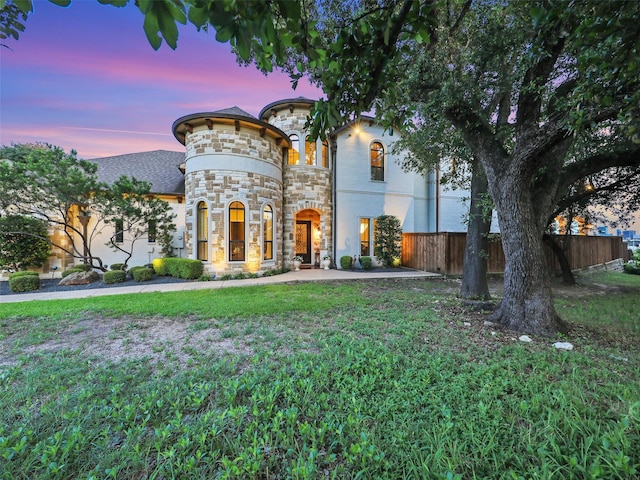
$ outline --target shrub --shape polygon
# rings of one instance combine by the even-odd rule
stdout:
[[[401,258],[402,244],[402,231],[400,219],[392,215],[383,215],[376,218],[374,233],[374,255],[387,266],[399,266],[399,259]]]
[[[202,274],[198,279],[198,281],[203,282],[208,281],[212,281],[214,278],[215,277],[207,274]]]
[[[247,278],[245,274],[242,272],[238,272],[240,273],[236,273],[233,277],[233,279],[238,280],[243,280]]]
[[[38,218],[20,215],[5,215],[0,217],[0,268],[5,268],[19,270],[34,267],[40,267],[44,265],[50,256],[51,247],[48,241],[48,223]]]
[[[126,272],[122,270],[112,270],[104,273],[103,276],[103,280],[105,284],[110,284],[121,283],[126,280]]]
[[[180,258],[173,258],[165,257],[163,258],[158,258],[153,260],[153,267],[157,275],[162,276],[172,276],[177,278],[192,279],[197,279],[203,274],[203,266],[200,260]]]
[[[12,292],[24,292],[38,290],[40,286],[40,281],[39,276],[36,272],[32,272],[36,275],[30,274],[23,274],[24,272],[16,272],[23,275],[12,274],[9,279],[9,287]]]
[[[38,276],[39,278],[39,273],[35,271],[25,270],[27,271],[19,271],[11,274],[9,278],[17,278],[25,276]]]
[[[351,269],[352,265],[352,260],[353,260],[351,256],[342,256],[340,259],[340,264],[342,269]]]
[[[153,273],[154,273],[152,269],[145,267],[136,267],[133,269],[131,269],[131,273],[135,281],[138,282],[148,281],[152,279]]]
[[[76,265],[72,268],[77,269],[78,269],[81,271],[87,272],[92,270],[92,268],[90,265],[84,264],[78,264],[80,265]]]
[[[363,256],[361,257],[360,258],[360,263],[363,269],[366,270],[370,270],[372,267],[372,257],[368,256]]]
[[[224,281],[231,280],[233,278],[231,274],[225,274],[220,277],[220,280]]]
[[[112,271],[119,270],[126,270],[126,265],[123,263],[115,263],[111,265],[110,268]]]
[[[640,275],[640,264],[633,262],[632,263],[628,263],[624,264],[624,270],[626,273]]]
[[[77,266],[66,270],[67,271],[62,272],[61,277],[64,278],[71,274],[85,271],[84,269],[78,266]]]

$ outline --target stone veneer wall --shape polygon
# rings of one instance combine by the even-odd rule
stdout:
[[[243,271],[262,271],[283,266],[282,244],[283,230],[282,226],[283,188],[281,177],[282,148],[276,145],[275,140],[269,136],[259,137],[259,131],[244,127],[237,131],[231,126],[214,124],[214,129],[201,128],[186,136],[186,166],[185,185],[186,205],[185,234],[187,257],[195,258],[193,240],[196,203],[203,199],[208,200],[210,225],[209,261],[205,263],[205,270],[215,274]],[[228,203],[233,200],[243,201],[245,205],[245,221],[247,225],[246,252],[245,262],[229,262],[225,225]],[[262,208],[267,203],[274,207],[274,260],[262,261]],[[235,155],[239,164],[252,166],[254,171],[236,171],[230,168]],[[190,171],[190,162],[198,164],[198,170]],[[278,172],[274,174],[257,173],[262,172]]]
[[[320,214],[320,251],[327,251],[327,254],[333,256],[332,247],[332,192],[331,171],[325,168],[302,165],[286,166],[284,174],[284,230],[283,251],[285,260],[294,257],[295,243],[295,222],[297,213],[306,209],[312,209]]]
[[[323,167],[305,165],[302,156],[305,150],[306,133],[304,129],[309,110],[297,106],[292,113],[287,107],[270,116],[267,121],[286,133],[296,132],[300,134],[301,165],[289,165],[284,160],[284,224],[283,251],[285,260],[293,257],[295,253],[295,227],[296,213],[306,209],[314,210],[320,214],[320,250],[333,257],[332,246],[333,240],[332,218],[333,214],[332,195],[332,175],[331,170]]]

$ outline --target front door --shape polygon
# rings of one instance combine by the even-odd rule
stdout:
[[[304,264],[310,264],[312,252],[311,249],[311,221],[296,221],[295,240],[295,255],[302,257]]]

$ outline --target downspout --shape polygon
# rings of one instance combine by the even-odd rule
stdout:
[[[337,198],[336,179],[337,171],[336,167],[337,151],[337,137],[334,135],[329,135],[331,149],[330,162],[332,185],[331,189],[332,201],[332,256],[334,263],[337,269],[337,261],[336,257],[337,247]]]

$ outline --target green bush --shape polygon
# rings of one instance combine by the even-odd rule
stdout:
[[[372,257],[368,256],[363,256],[361,257],[360,258],[360,263],[363,269],[366,270],[370,270],[372,267]]]
[[[211,275],[207,274],[202,274],[198,279],[198,281],[203,282],[207,281],[211,281],[215,278]]]
[[[27,271],[19,271],[11,274],[9,278],[17,278],[25,276],[35,276],[39,277],[39,273],[35,271],[25,270]]]
[[[68,269],[61,274],[62,278],[64,278],[71,274],[86,271],[85,269],[79,266],[76,266],[69,269]]]
[[[233,277],[233,279],[238,280],[243,280],[247,278],[245,274],[242,272],[238,272],[240,273],[236,273]]]
[[[40,281],[39,276],[36,272],[32,272],[36,275],[30,274],[25,274],[28,272],[16,272],[10,276],[9,281],[9,287],[12,292],[24,292],[38,290],[40,287]]]
[[[111,265],[110,268],[112,271],[119,270],[126,270],[126,265],[123,263],[115,263]]]
[[[342,269],[351,269],[352,265],[352,257],[350,256],[342,256],[340,259],[340,264]]]
[[[402,252],[402,231],[400,219],[392,215],[383,215],[376,218],[374,233],[374,253],[377,259],[382,262],[385,266],[399,266]]]
[[[105,284],[110,284],[121,283],[126,280],[126,272],[122,270],[111,270],[113,271],[108,271],[103,274],[103,280]]]
[[[632,263],[628,263],[624,264],[624,270],[626,273],[640,275],[640,264],[634,262]]]
[[[220,278],[221,281],[225,281],[230,280],[233,278],[232,275],[227,273],[228,274],[223,274]]]
[[[169,276],[186,279],[197,279],[203,274],[203,266],[200,260],[180,258],[175,258],[166,257],[162,258],[153,259],[153,267],[157,275],[162,276]]]
[[[138,282],[148,281],[152,279],[154,271],[152,269],[145,267],[136,267],[133,269],[131,269],[131,273],[135,281]]]

